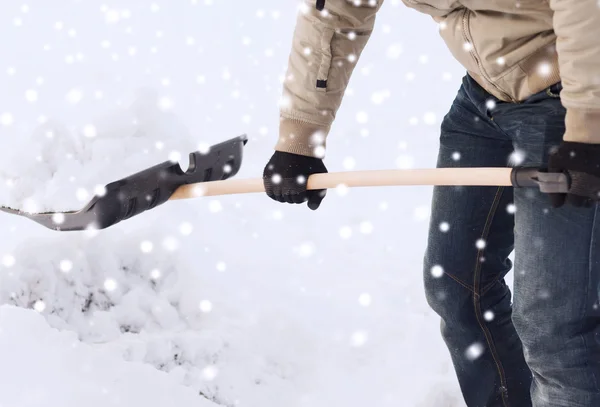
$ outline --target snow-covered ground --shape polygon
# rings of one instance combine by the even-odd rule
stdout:
[[[0,342],[20,344],[17,350],[0,349],[1,376],[11,376],[4,360],[15,360],[34,376],[16,375],[0,382],[0,405],[29,406],[20,391],[40,388],[46,404],[70,407],[65,381],[85,394],[118,382],[120,372],[147,393],[122,393],[117,385],[109,393],[133,405],[161,405],[161,391],[181,395],[178,405],[210,405],[206,398],[224,406],[377,406],[452,407],[463,406],[447,352],[440,338],[438,318],[427,308],[422,291],[421,265],[427,230],[430,187],[331,190],[318,212],[304,207],[278,204],[259,194],[172,202],[102,232],[56,233],[11,215],[1,215],[3,234],[0,238],[0,303],[31,309],[27,312],[4,307],[0,311]],[[28,209],[77,209],[103,184],[151,165],[246,132],[251,137],[239,177],[259,177],[276,138],[280,83],[287,61],[297,3],[265,0],[260,3],[219,0],[89,2],[32,0],[25,4],[0,4],[0,35],[12,41],[0,41],[0,147],[1,204]],[[371,42],[364,52],[329,140],[326,163],[331,171],[434,166],[439,124],[459,85],[462,70],[445,49],[432,21],[392,0],[385,4]],[[81,375],[78,360],[87,360],[88,375]],[[58,368],[50,365],[59,358],[72,362]],[[141,368],[140,362],[168,374]],[[46,327],[36,312],[61,334]]]
[[[146,365],[138,363],[127,363],[113,353],[96,349],[79,341],[74,333],[58,331],[49,327],[42,316],[22,309],[2,305],[0,309],[0,380],[2,387],[0,394],[0,406],[27,406],[32,407],[85,405],[95,407],[120,406],[126,405],[133,406],[155,407],[171,405],[210,407],[216,404],[198,398],[193,390],[179,384],[173,378]]]

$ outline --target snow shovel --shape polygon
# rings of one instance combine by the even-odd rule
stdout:
[[[191,153],[189,169],[184,172],[178,163],[168,161],[106,185],[104,195],[96,195],[82,210],[66,212],[31,213],[0,206],[1,211],[23,216],[55,231],[77,231],[93,229],[104,229],[172,200],[210,196],[264,192],[263,178],[247,179],[229,179],[238,173],[241,166],[244,146],[248,138],[244,135],[212,146],[206,154],[198,152]],[[567,193],[569,188],[567,175],[559,173],[546,173],[538,168],[452,168],[393,170],[379,170],[317,174],[310,176],[306,183],[309,190],[335,188],[341,185],[356,187],[426,185],[451,186],[493,186],[538,187],[543,193]]]

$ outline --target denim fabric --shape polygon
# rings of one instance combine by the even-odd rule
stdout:
[[[441,318],[442,336],[450,352],[465,401],[469,407],[600,407],[600,205],[589,208],[566,207],[553,209],[547,196],[534,189],[514,189],[510,187],[436,187],[434,191],[431,222],[424,267],[424,282],[428,303]],[[503,103],[486,92],[467,75],[449,112],[442,122],[438,167],[471,167],[544,166],[552,148],[560,143],[563,135],[565,110],[560,103],[561,84],[557,84],[521,103]],[[514,303],[504,278],[514,268]],[[515,267],[508,258],[514,249]]]

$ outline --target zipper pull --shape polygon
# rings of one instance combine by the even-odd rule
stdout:
[[[325,5],[325,0],[316,0],[316,8],[318,11],[322,11],[324,9]]]

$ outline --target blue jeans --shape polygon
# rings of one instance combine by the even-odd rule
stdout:
[[[600,205],[589,208],[565,207],[553,210],[547,196],[534,189],[514,189],[510,187],[435,187],[431,221],[424,271],[424,281],[428,303],[441,318],[441,331],[450,353],[465,401],[469,407],[600,407]],[[549,151],[560,143],[564,132],[565,111],[560,102],[561,85],[557,84],[519,104],[500,102],[467,76],[449,112],[442,122],[438,167],[505,167],[514,165],[543,166],[547,161]],[[511,305],[511,292],[504,279],[513,266],[508,256],[514,251],[514,301]]]

